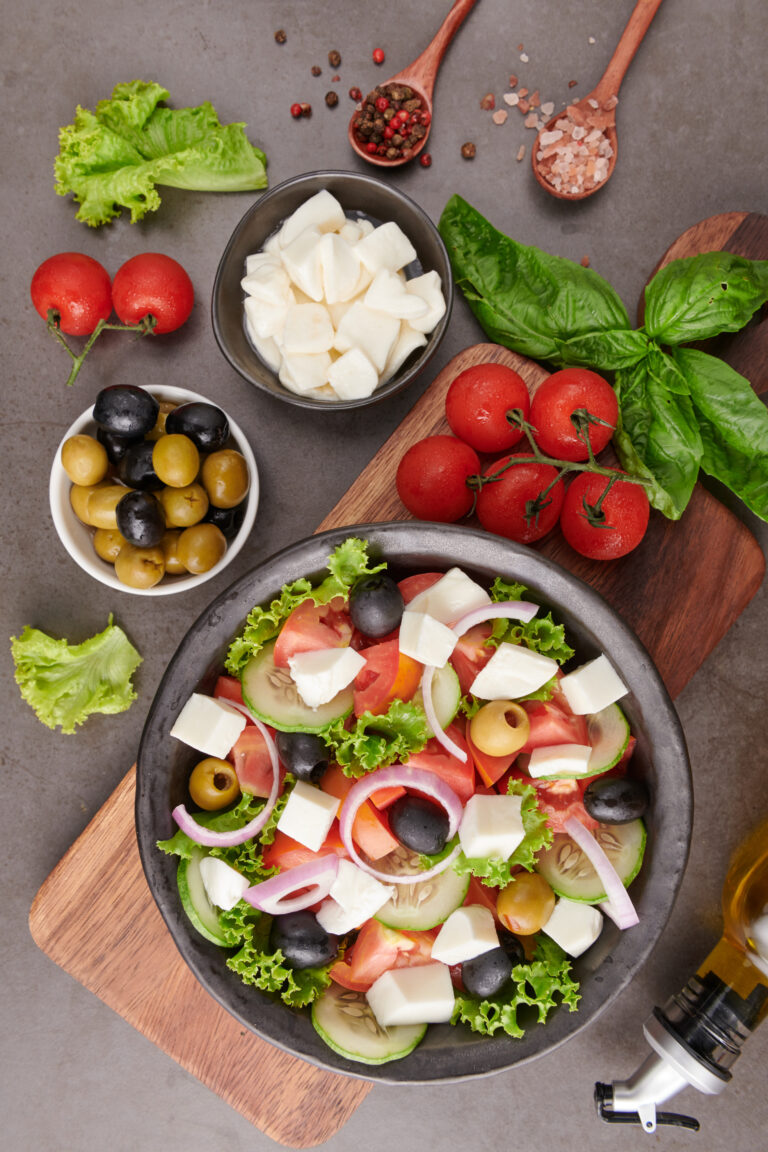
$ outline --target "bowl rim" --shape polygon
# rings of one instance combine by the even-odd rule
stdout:
[[[230,431],[247,463],[251,480],[243,523],[221,559],[207,572],[195,575],[180,576],[166,583],[165,578],[152,588],[144,589],[131,588],[117,579],[113,566],[98,557],[91,546],[89,555],[76,539],[71,526],[76,518],[69,502],[68,493],[72,483],[64,470],[61,460],[62,445],[72,436],[84,432],[93,421],[94,404],[71,424],[57,446],[49,478],[49,506],[58,537],[69,555],[86,573],[101,583],[124,593],[143,596],[163,596],[190,590],[217,576],[241,551],[254,525],[259,503],[259,475],[254,453],[241,427],[226,413]],[[169,385],[137,385],[158,399],[176,400],[180,403],[202,402],[213,405],[209,398],[191,390]],[[77,525],[88,531],[88,527],[77,520]]]
[[[340,169],[329,169],[302,173],[287,179],[266,192],[249,207],[233,229],[216,269],[211,297],[211,318],[214,335],[220,350],[233,369],[250,384],[276,399],[313,411],[345,411],[372,406],[405,389],[426,367],[436,352],[448,328],[454,300],[454,284],[451,264],[447,249],[438,229],[426,211],[406,193],[371,174]],[[265,372],[273,376],[280,390],[273,390],[254,375],[245,371],[230,352],[221,318],[223,285],[230,255],[251,220],[267,202],[289,189],[318,178],[327,179],[343,179],[375,187],[406,205],[429,231],[443,253],[447,278],[441,285],[447,309],[411,367],[400,375],[396,375],[375,390],[370,396],[351,400],[319,400],[293,392],[280,383],[275,372],[260,360]],[[252,355],[258,360],[257,353],[251,348]]]
[[[592,587],[537,552],[470,527],[422,522],[400,521],[344,526],[300,540],[271,555],[220,594],[193,623],[168,666],[147,715],[137,757],[136,826],[140,857],[152,895],[184,960],[209,994],[243,1025],[277,1047],[328,1070],[376,1083],[421,1084],[460,1082],[521,1066],[556,1048],[586,1028],[606,1010],[645,963],[670,916],[682,880],[690,846],[693,800],[690,766],[682,727],[666,688],[643,645],[620,616]],[[269,599],[275,592],[275,582],[319,571],[332,548],[351,535],[369,540],[373,554],[391,557],[395,566],[410,567],[437,562],[436,555],[442,553],[442,569],[455,563],[472,571],[513,575],[533,590],[532,598],[582,623],[580,647],[597,652],[609,649],[631,691],[624,705],[635,728],[634,713],[644,722],[636,734],[653,747],[654,798],[653,823],[648,832],[652,861],[637,901],[642,919],[632,934],[620,933],[606,918],[606,951],[582,986],[580,1008],[575,1018],[562,1007],[540,1032],[531,1027],[524,1039],[474,1037],[454,1028],[447,1049],[422,1044],[404,1060],[376,1066],[361,1065],[340,1057],[316,1037],[309,1019],[302,1030],[293,1011],[281,1004],[271,1007],[264,995],[246,987],[221,962],[220,949],[199,938],[183,916],[174,881],[158,879],[158,870],[169,866],[155,846],[159,828],[152,824],[154,802],[173,833],[167,794],[162,802],[153,788],[152,751],[165,740],[179,708],[206,675],[213,674],[221,661],[209,656],[215,629],[224,651],[252,605]],[[193,652],[203,639],[208,661]],[[564,591],[570,599],[567,610],[557,599]],[[614,652],[621,645],[620,664]]]

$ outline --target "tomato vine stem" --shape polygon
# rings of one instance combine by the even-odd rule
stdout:
[[[131,332],[138,336],[152,335],[158,320],[150,312],[135,325],[111,324],[104,320],[100,320],[88,338],[80,354],[74,352],[63,335],[60,328],[60,314],[54,309],[49,309],[47,313],[47,327],[52,336],[58,341],[68,354],[73,362],[67,382],[67,386],[73,385],[86,356],[101,333],[106,330]]]

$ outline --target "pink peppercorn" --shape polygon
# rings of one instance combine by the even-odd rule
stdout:
[[[381,65],[385,60],[385,54],[383,50],[379,48],[377,48],[373,51],[372,56],[373,62],[378,65]]]
[[[297,103],[293,103],[290,108],[290,113],[293,118],[300,118],[302,115],[302,109],[301,104]]]
[[[427,168],[431,166],[432,162],[432,158],[430,153],[423,153],[419,158],[420,166]]]

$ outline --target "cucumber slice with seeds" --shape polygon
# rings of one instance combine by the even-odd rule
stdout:
[[[548,882],[556,894],[577,901],[594,904],[606,899],[606,893],[596,871],[579,846],[565,832],[554,835],[552,845],[537,857],[536,869]],[[642,820],[638,819],[621,825],[600,824],[594,834],[626,888],[637,875],[642,864],[646,841],[646,830]]]
[[[614,703],[599,712],[587,716],[587,741],[592,747],[586,773],[565,772],[537,777],[541,781],[563,779],[582,779],[602,774],[617,764],[626,750],[630,737],[629,723],[620,708]]]
[[[222,933],[218,912],[209,899],[203,883],[199,862],[208,854],[206,849],[201,846],[194,846],[191,857],[180,859],[177,871],[177,884],[182,905],[187,916],[197,931],[207,939],[221,946],[226,946],[227,942]]]
[[[352,991],[333,982],[312,1005],[312,1022],[319,1035],[331,1049],[349,1060],[369,1064],[380,1064],[405,1057],[418,1045],[426,1032],[427,1024],[402,1025],[385,1028],[379,1025],[363,992]]]
[[[246,704],[258,719],[280,731],[320,732],[336,719],[344,717],[352,711],[354,700],[351,686],[342,690],[331,701],[316,708],[308,707],[300,697],[288,669],[275,666],[273,658],[274,640],[263,647],[261,651],[246,664],[241,675],[242,692]]]
[[[425,881],[416,881],[411,884],[397,884],[394,896],[375,913],[375,919],[390,928],[401,930],[427,930],[442,924],[450,914],[463,904],[469,887],[470,876],[460,876],[450,867],[443,872]]]

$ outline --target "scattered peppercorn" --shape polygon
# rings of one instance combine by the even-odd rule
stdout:
[[[474,158],[476,154],[476,147],[474,143],[470,142],[465,142],[461,148],[461,154],[464,159],[470,160]]]
[[[373,49],[372,56],[373,62],[378,65],[384,64],[385,59],[385,54],[383,50],[379,48]]]
[[[304,117],[311,117],[312,111],[311,104],[304,102],[300,103],[301,115]]]
[[[338,94],[334,91],[328,91],[325,96],[325,102],[328,107],[335,107],[338,103]]]
[[[338,74],[334,74],[331,79],[333,83],[341,81],[340,80],[340,76]]]
[[[315,65],[311,69],[311,74],[316,77],[320,76],[322,74],[322,70],[319,66]]]
[[[427,168],[431,166],[432,162],[432,158],[430,153],[423,153],[419,159],[421,166]]]
[[[300,103],[295,103],[291,105],[290,110],[291,116],[297,119],[302,116],[302,107]]]
[[[349,96],[353,101],[358,102],[362,100],[362,92],[359,87],[354,86],[349,89]]]
[[[274,37],[275,41],[279,44],[283,44],[287,41],[287,36],[285,30],[280,29],[275,32]]]
[[[480,106],[482,110],[493,110],[495,107],[495,98],[492,93],[488,93],[480,100]]]
[[[332,68],[337,69],[341,64],[341,57],[340,53],[336,50],[331,50],[328,54],[328,61]]]
[[[577,86],[578,81],[574,80],[569,80],[568,85],[569,89],[574,87]]]
[[[582,267],[586,268],[590,268],[590,257],[586,255],[581,258],[580,263]]]

